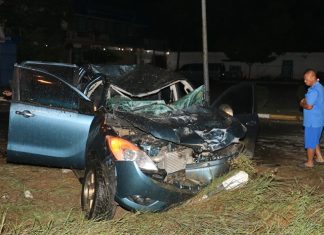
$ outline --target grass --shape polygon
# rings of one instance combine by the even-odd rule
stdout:
[[[121,218],[109,221],[102,221],[98,222],[85,220],[78,208],[67,211],[58,211],[42,212],[40,208],[34,208],[39,212],[33,216],[17,223],[12,223],[7,219],[9,214],[15,209],[13,205],[7,208],[1,207],[0,216],[0,233],[7,234],[132,234],[324,234],[324,197],[317,192],[316,188],[305,187],[297,181],[287,183],[275,181],[271,176],[254,177],[242,188],[231,191],[223,191],[205,200],[202,199],[204,194],[209,191],[238,169],[250,169],[253,175],[253,165],[249,165],[249,160],[244,157],[236,161],[235,169],[227,175],[217,180],[197,196],[181,205],[162,213],[127,213]],[[44,221],[44,217],[49,219]]]

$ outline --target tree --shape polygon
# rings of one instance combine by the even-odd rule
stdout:
[[[266,3],[260,1],[242,2],[236,2],[232,0],[231,4],[236,4],[236,7],[232,9],[233,12],[228,16],[224,16],[227,23],[227,27],[224,32],[228,37],[222,42],[223,50],[229,59],[233,61],[246,62],[249,67],[248,78],[251,78],[251,70],[254,63],[268,63],[276,58],[273,54],[274,51],[280,53],[277,46],[276,34],[275,29],[281,31],[280,24],[271,32],[269,28],[269,25],[272,20],[272,15],[265,15]],[[251,9],[254,9],[253,14],[251,14]]]
[[[248,79],[252,78],[251,77],[251,71],[253,64],[258,63],[265,63],[273,61],[273,60],[277,57],[273,55],[273,51],[266,45],[258,43],[253,44],[253,40],[252,42],[250,41],[245,43],[241,41],[241,43],[236,42],[235,45],[233,42],[232,46],[225,49],[225,53],[229,59],[233,61],[244,62],[248,64],[249,68],[248,75]]]
[[[71,20],[71,8],[70,1],[64,0],[49,1],[35,0],[4,0],[0,6],[0,21],[5,25],[6,34],[12,37],[18,38],[18,61],[33,59],[31,60],[47,60],[64,61],[66,30],[69,28]]]

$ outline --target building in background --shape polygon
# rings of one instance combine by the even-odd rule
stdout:
[[[271,62],[263,63],[255,63],[251,65],[247,63],[230,60],[224,52],[209,52],[209,63],[214,64],[223,64],[225,68],[225,74],[241,74],[242,78],[248,79],[250,74],[250,79],[277,79],[286,80],[303,79],[303,74],[306,69],[311,68],[317,70],[320,74],[324,74],[324,52],[288,52],[277,55],[273,53],[274,58]],[[180,70],[184,65],[202,63],[202,52],[180,52],[179,66]],[[178,53],[172,51],[167,58],[167,69],[176,70],[177,68]]]
[[[150,35],[150,26],[140,13],[141,11],[136,11],[132,9],[132,5],[129,6],[112,2],[98,1],[94,4],[90,1],[84,0],[79,1],[74,1],[72,23],[66,33],[66,44],[69,51],[68,56],[68,62],[80,64],[90,62],[95,63],[107,60],[107,62],[128,64],[153,62],[162,67],[166,67],[166,57],[164,51],[166,51],[167,45],[167,41],[154,38]]]

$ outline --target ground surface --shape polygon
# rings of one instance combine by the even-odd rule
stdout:
[[[68,171],[60,169],[41,167],[11,164],[6,163],[5,157],[6,145],[6,129],[2,127],[0,141],[0,212],[7,210],[8,215],[7,218],[14,221],[24,221],[29,218],[35,216],[43,210],[53,211],[52,215],[57,216],[68,211],[81,215],[80,202],[80,183],[72,171]],[[303,131],[300,123],[295,123],[271,122],[261,122],[261,130],[255,153],[255,160],[259,167],[257,167],[259,174],[263,174],[271,172],[279,179],[285,181],[298,181],[313,187],[318,187],[321,192],[324,192],[324,166],[318,166],[313,169],[306,170],[297,168],[295,165],[305,159],[305,152],[303,146]],[[32,193],[34,199],[25,199],[24,192],[28,190]],[[125,212],[119,211],[118,216]]]
[[[265,122],[261,122],[261,128],[259,137],[257,142],[255,154],[255,160],[257,164],[259,172],[266,170],[274,172],[277,178],[286,181],[297,181],[310,186],[318,188],[322,192],[324,192],[324,166],[316,166],[312,169],[302,169],[295,166],[299,163],[306,160],[306,153],[304,149],[303,130],[302,123],[296,122],[283,122],[267,121]],[[322,150],[323,148],[323,140],[322,142]]]
[[[52,211],[49,215],[57,218],[69,211],[72,213],[82,215],[80,207],[80,191],[81,187],[80,183],[72,171],[67,171],[60,169],[31,166],[10,164],[6,163],[7,128],[7,114],[3,112],[0,115],[0,208],[0,217],[6,212],[6,221],[28,221],[32,217],[37,217],[38,213],[45,210]],[[260,134],[256,147],[255,160],[259,174],[273,173],[279,180],[288,181],[298,181],[310,186],[318,188],[322,192],[324,192],[324,166],[318,166],[313,169],[299,169],[295,165],[305,159],[305,151],[303,147],[303,131],[301,123],[266,121],[261,121]],[[33,198],[26,198],[24,194],[27,190],[32,194]],[[126,212],[118,211],[117,216]],[[272,103],[267,106],[271,107]]]

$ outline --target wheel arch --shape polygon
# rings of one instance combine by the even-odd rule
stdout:
[[[110,127],[105,124],[104,123],[104,119],[99,119],[99,118],[95,120],[94,120],[90,128],[89,135],[87,142],[85,157],[85,166],[91,161],[95,159],[97,159],[101,162],[107,162],[108,160],[109,165],[112,163],[113,159],[111,152],[109,148],[106,143],[106,136],[109,135],[117,135]]]

